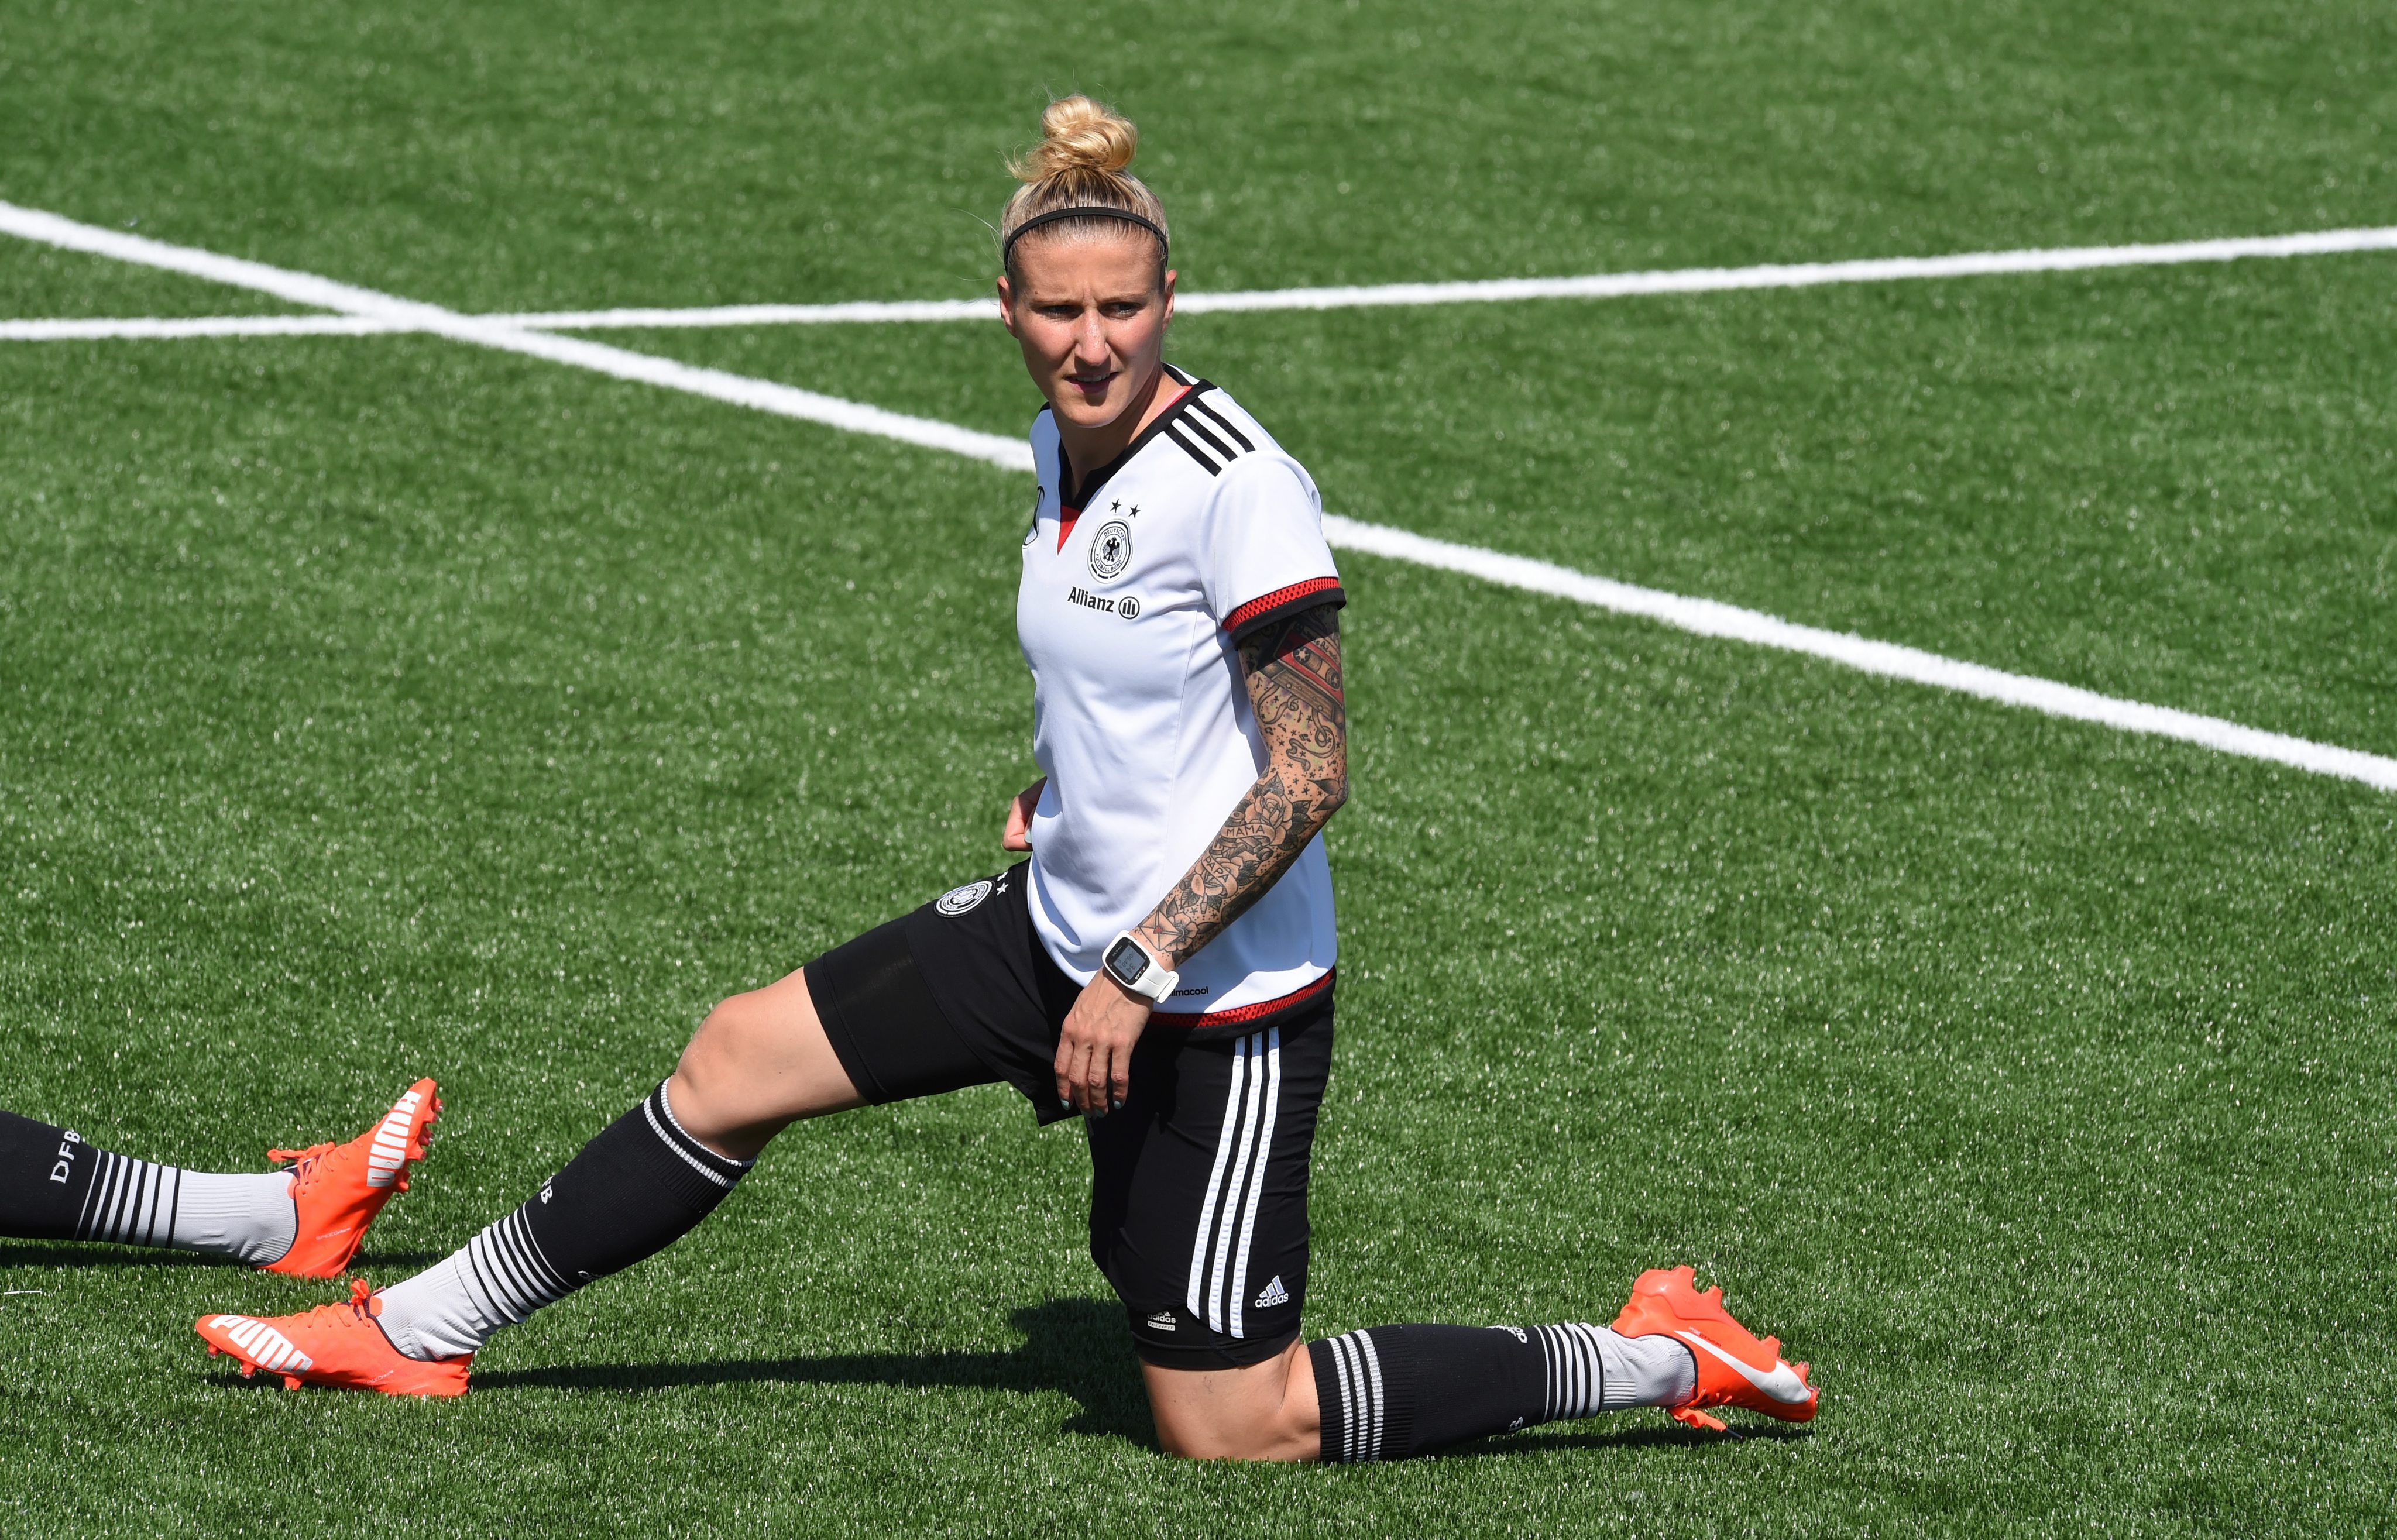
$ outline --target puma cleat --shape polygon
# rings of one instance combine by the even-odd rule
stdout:
[[[409,1358],[395,1349],[376,1320],[381,1306],[365,1279],[352,1279],[350,1298],[298,1314],[267,1319],[224,1314],[202,1317],[194,1327],[213,1356],[221,1353],[234,1357],[245,1378],[261,1370],[280,1376],[287,1390],[311,1384],[375,1391],[393,1396],[455,1397],[466,1393],[472,1355],[429,1360]]]
[[[425,1157],[430,1127],[441,1110],[435,1081],[424,1078],[409,1088],[373,1128],[345,1144],[323,1143],[301,1150],[269,1150],[270,1161],[293,1163],[291,1195],[298,1212],[298,1226],[291,1249],[263,1270],[298,1277],[328,1278],[338,1276],[357,1252],[368,1228],[392,1196],[408,1188],[409,1164]]]

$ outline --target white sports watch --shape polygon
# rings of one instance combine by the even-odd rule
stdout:
[[[1131,993],[1161,1004],[1178,984],[1178,972],[1164,968],[1158,958],[1128,931],[1116,937],[1103,954],[1102,966],[1107,975]]]

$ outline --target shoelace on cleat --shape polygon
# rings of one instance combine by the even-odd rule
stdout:
[[[350,1282],[349,1297],[317,1306],[305,1313],[301,1319],[321,1325],[354,1326],[370,1323],[380,1314],[381,1305],[367,1279],[355,1276]]]
[[[290,1173],[293,1178],[292,1196],[296,1199],[312,1186],[325,1158],[341,1146],[327,1141],[300,1150],[271,1149],[267,1152],[269,1162],[279,1166],[290,1161]]]

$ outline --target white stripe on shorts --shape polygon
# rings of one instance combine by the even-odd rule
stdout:
[[[1212,1233],[1221,1186],[1236,1136],[1236,1114],[1240,1103],[1246,1065],[1245,1056],[1236,1052],[1217,1150],[1194,1240],[1186,1302],[1189,1312],[1194,1318],[1208,1319],[1209,1307],[1205,1287],[1210,1239]]]
[[[1243,1307],[1248,1295],[1249,1263],[1252,1236],[1261,1204],[1267,1164],[1271,1154],[1280,1083],[1279,1035],[1278,1025],[1267,1030],[1259,1048],[1265,1061],[1265,1085],[1263,1121],[1255,1145],[1256,1153],[1244,1199],[1231,1288],[1228,1295],[1230,1336],[1243,1338]]]

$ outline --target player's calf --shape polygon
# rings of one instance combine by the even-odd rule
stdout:
[[[1698,1294],[1689,1267],[1644,1272],[1612,1329],[1585,1323],[1485,1328],[1419,1324],[1372,1328],[1308,1345],[1320,1423],[1320,1458],[1329,1461],[1385,1460],[1434,1452],[1472,1439],[1605,1412],[1654,1405],[1692,1426],[1724,1428],[1704,1407],[1734,1405],[1786,1421],[1810,1421],[1818,1404],[1804,1365],[1782,1361],[1777,1340],[1752,1336],[1722,1308],[1720,1288]]]

